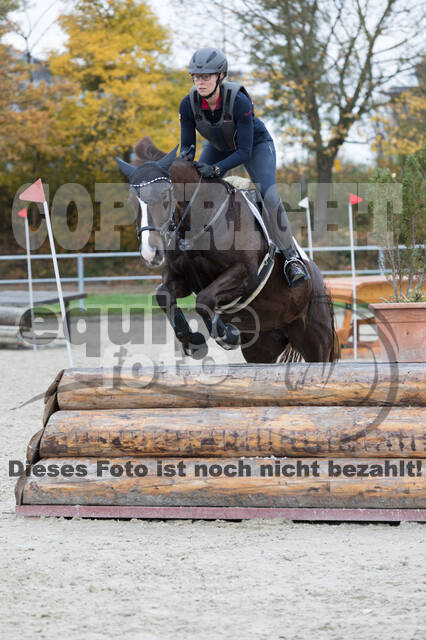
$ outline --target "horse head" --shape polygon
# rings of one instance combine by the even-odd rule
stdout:
[[[137,166],[131,165],[116,157],[117,165],[130,182],[130,195],[129,199],[134,208],[140,246],[141,257],[149,268],[161,268],[165,262],[165,252],[163,234],[171,222],[173,211],[172,185],[169,175],[171,166],[176,157],[177,146],[169,153],[164,155],[158,160],[147,161]]]

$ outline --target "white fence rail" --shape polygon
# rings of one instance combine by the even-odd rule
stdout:
[[[85,260],[115,258],[119,257],[124,259],[131,258],[140,258],[140,252],[95,252],[93,253],[66,253],[57,255],[58,260],[65,260],[69,259],[76,260],[77,274],[75,277],[61,277],[62,282],[69,282],[78,283],[78,293],[85,293],[85,282],[131,281],[160,280],[161,274],[153,275],[91,276],[85,275]],[[313,247],[313,253],[337,252],[350,251],[351,246],[323,246],[319,247]],[[21,279],[0,279],[0,286],[5,285],[18,285],[28,284],[28,279],[23,278]],[[13,261],[26,260],[26,255],[22,254],[17,254],[13,255],[4,255],[0,256],[0,261]],[[325,270],[321,272],[326,276],[337,275],[351,275],[350,264],[348,270]],[[375,245],[368,245],[364,246],[356,246],[354,251],[379,251],[381,248]],[[378,269],[357,269],[357,275],[379,274],[384,272]],[[31,255],[31,260],[52,260],[51,254],[34,254]],[[51,283],[55,282],[55,278],[33,278],[33,283]],[[84,301],[80,300],[80,307],[84,309]],[[306,246],[303,250],[307,251]]]

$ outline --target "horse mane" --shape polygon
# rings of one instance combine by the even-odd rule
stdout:
[[[172,164],[170,170],[170,177],[173,182],[180,183],[194,183],[198,182],[199,178],[199,174],[195,167],[193,162],[182,158],[177,158]]]
[[[178,183],[180,182],[185,183],[187,182],[196,184],[200,180],[200,176],[195,166],[194,162],[183,158],[177,158],[173,163],[170,169],[170,177],[173,183]],[[223,185],[228,193],[233,193],[235,190],[233,186],[227,181],[219,177],[203,179],[203,184],[219,184]]]
[[[137,163],[138,165],[148,161],[155,161],[159,160],[166,155],[166,153],[157,148],[153,142],[151,137],[148,135],[141,138],[134,147],[134,150],[137,157]]]

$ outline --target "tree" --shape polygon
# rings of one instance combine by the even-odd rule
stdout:
[[[387,104],[371,117],[374,124],[376,134],[372,149],[378,152],[379,160],[383,157],[400,163],[404,162],[404,157],[417,152],[426,144],[426,56],[423,56],[422,61],[416,68],[417,86],[408,87],[404,86],[392,86],[386,93],[389,97]]]
[[[92,180],[102,180],[117,176],[114,155],[129,156],[131,145],[145,133],[151,134],[159,146],[166,149],[176,145],[179,125],[178,105],[185,92],[186,75],[174,69],[167,57],[170,51],[169,36],[145,2],[134,0],[79,0],[70,12],[58,20],[68,37],[64,54],[53,53],[48,60],[53,75],[65,77],[74,83],[75,94],[59,106],[58,118],[68,137],[66,164],[71,166],[83,178],[89,174]]]
[[[24,48],[24,55],[28,65],[27,70],[31,81],[33,80],[32,74],[33,69],[31,65],[34,60],[33,51],[55,22],[53,20],[45,27],[41,33],[37,33],[41,21],[52,8],[59,3],[59,0],[52,0],[50,4],[45,8],[34,22],[31,18],[28,9],[34,7],[29,0],[0,0],[0,24],[3,24],[6,32],[13,33],[23,40]],[[16,14],[10,17],[10,13]]]
[[[7,13],[16,8],[16,3],[1,3],[0,7],[1,13],[0,32],[0,205],[2,213],[0,221],[0,226],[3,231],[11,228],[10,205],[17,190],[21,185],[42,175],[45,180],[49,180],[53,175],[57,177],[54,165],[59,164],[63,151],[64,136],[57,122],[57,104],[69,94],[69,83],[60,79],[54,82],[43,65],[38,61],[29,62],[25,54],[4,42],[3,37],[16,27]]]
[[[399,77],[418,61],[417,52],[420,48],[420,27],[415,19],[421,8],[413,4],[410,8],[404,0],[381,0],[374,5],[368,0],[241,0],[233,11],[244,32],[257,79],[269,86],[269,99],[266,105],[266,112],[273,116],[281,127],[284,141],[302,143],[315,155],[318,183],[331,183],[334,162],[353,125],[384,103],[383,96],[379,93],[390,81]],[[316,205],[317,220],[324,229],[328,189],[319,186]]]
[[[397,192],[391,188],[397,187],[395,176],[388,167],[384,169],[377,168],[370,180],[370,187],[368,194],[370,213],[374,221],[374,229],[378,244],[382,247],[383,255],[382,267],[389,270],[388,280],[392,284],[395,302],[416,301],[422,298],[422,292],[425,269],[426,209],[425,188],[426,154],[426,145],[420,151],[407,157],[404,167],[402,185],[402,210],[398,205],[397,199],[391,196]],[[383,189],[377,190],[378,185]]]
[[[21,185],[40,177],[48,184],[51,200],[62,183],[80,183],[94,195],[95,182],[118,182],[120,175],[114,159],[114,155],[130,156],[131,146],[145,133],[151,133],[159,146],[168,149],[176,144],[179,129],[178,103],[186,91],[187,75],[175,70],[169,59],[169,36],[145,3],[137,0],[81,0],[73,3],[71,10],[60,19],[68,38],[64,53],[52,52],[47,61],[29,60],[24,52],[16,50],[0,40],[0,201],[2,241],[6,249],[16,252],[11,233],[11,205],[17,190]],[[12,10],[18,5],[0,1],[2,35],[17,28],[5,8]],[[67,219],[71,227],[77,218],[77,208],[70,205],[67,211]],[[129,228],[127,236],[136,242],[133,229]],[[78,217],[86,213],[78,208]],[[95,205],[95,217],[99,211]]]
[[[5,28],[7,23],[9,19],[9,14],[14,11],[20,8],[21,4],[20,0],[0,0],[0,28]]]

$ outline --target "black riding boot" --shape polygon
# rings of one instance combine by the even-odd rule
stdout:
[[[284,274],[290,287],[292,288],[300,285],[311,278],[307,271],[306,267],[295,248],[291,247],[284,250],[280,250],[285,260],[284,267]]]
[[[295,287],[310,279],[310,276],[294,244],[289,221],[283,204],[280,202],[278,206],[274,208],[272,216],[268,216],[268,230],[271,234],[271,238],[284,258],[284,274],[290,287]]]

